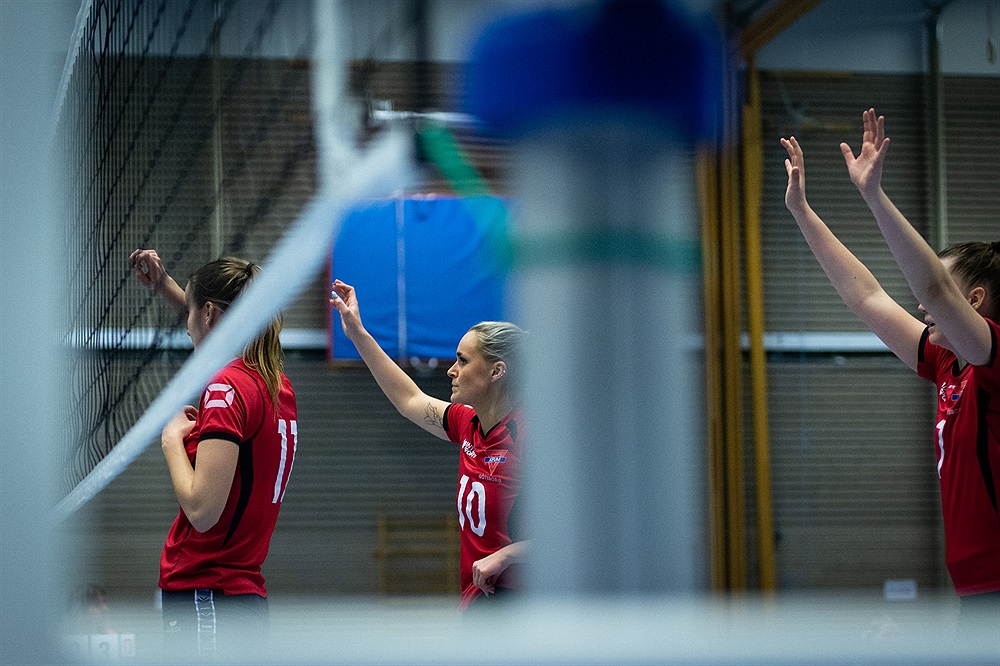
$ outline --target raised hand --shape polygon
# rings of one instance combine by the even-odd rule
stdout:
[[[870,202],[881,190],[882,167],[891,141],[885,136],[883,116],[876,116],[874,109],[871,108],[863,113],[863,139],[860,153],[856,158],[848,143],[841,143],[840,147],[852,181],[859,190],[866,202]]]
[[[330,303],[340,313],[343,330],[349,339],[354,340],[356,335],[364,330],[361,320],[357,296],[354,287],[336,279],[331,286],[331,294]]]
[[[155,250],[136,249],[130,254],[129,261],[136,278],[145,286],[158,292],[169,276],[165,270],[161,260]]]
[[[186,308],[184,291],[169,275],[164,268],[162,261],[154,249],[136,249],[129,255],[129,261],[136,278],[144,285],[162,296],[173,310],[179,315],[185,314]]]
[[[787,139],[781,138],[781,144],[789,154],[784,162],[788,178],[788,183],[786,188],[785,201],[786,207],[794,214],[805,210],[808,206],[805,193],[804,158],[801,148],[794,136]]]

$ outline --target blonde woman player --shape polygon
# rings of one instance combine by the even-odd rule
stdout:
[[[871,108],[863,113],[864,133],[858,157],[846,143],[840,145],[851,177],[876,219],[878,227],[920,306],[923,323],[890,298],[866,267],[835,236],[806,201],[804,160],[801,148],[794,137],[780,140],[788,153],[786,203],[816,258],[848,307],[909,367],[936,385],[938,396],[933,441],[942,496],[947,566],[963,608],[983,606],[1000,611],[1000,360],[997,355],[1000,329],[1000,241],[960,243],[936,254],[895,206],[881,187],[881,172],[890,142],[884,132],[884,119]]]
[[[296,395],[283,371],[283,356],[279,341],[280,321],[276,319],[235,358],[215,374],[200,398],[199,408],[187,407],[170,421],[161,434],[161,443],[180,510],[168,534],[161,556],[159,586],[162,591],[165,646],[172,656],[228,657],[261,648],[269,627],[267,592],[261,571],[293,466],[297,445]],[[250,283],[260,267],[240,258],[224,257],[195,270],[183,291],[164,269],[154,250],[135,250],[129,258],[135,274],[141,282],[161,295],[177,313],[186,313],[187,330],[196,349],[223,318],[228,307]]]
[[[526,434],[523,417],[510,385],[511,375],[518,371],[518,354],[526,333],[509,322],[483,322],[472,327],[458,343],[455,362],[447,372],[452,382],[451,402],[425,395],[413,380],[383,351],[362,324],[355,288],[338,280],[332,286],[331,304],[339,311],[345,334],[355,345],[378,384],[400,414],[437,437],[459,445],[459,474],[456,504],[460,529],[461,610],[484,606],[484,598],[519,588],[515,564],[523,559],[529,542],[519,539],[515,525],[514,505],[521,487],[520,470]]]

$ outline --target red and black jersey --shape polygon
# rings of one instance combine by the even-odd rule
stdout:
[[[282,374],[277,413],[261,375],[238,358],[216,374],[202,396],[194,428],[184,442],[190,460],[196,465],[199,442],[211,439],[229,440],[239,446],[239,458],[226,505],[218,522],[203,534],[195,530],[182,510],[171,527],[161,557],[159,586],[164,590],[173,591],[203,588],[221,590],[227,594],[257,594],[266,597],[266,589],[261,571],[294,462],[297,445],[297,417],[295,396],[289,380]]]
[[[1000,360],[998,354],[999,325],[987,319],[991,329],[992,349],[988,363],[982,366],[967,365],[960,370],[953,352],[928,342],[928,331],[924,332],[920,344],[917,369],[920,376],[934,382],[937,388],[937,412],[934,436],[943,507],[947,567],[958,595],[1000,591],[1000,440]]]
[[[522,441],[525,436],[522,413],[515,409],[487,432],[483,433],[478,416],[470,406],[453,403],[447,408],[443,417],[443,426],[451,441],[460,445],[460,457],[457,502],[461,546],[460,573],[462,591],[461,608],[465,609],[470,603],[484,593],[472,583],[472,569],[473,563],[512,543],[510,532],[511,512],[521,487],[520,468],[522,457]],[[517,568],[515,564],[501,574],[495,584],[497,588],[517,589]]]

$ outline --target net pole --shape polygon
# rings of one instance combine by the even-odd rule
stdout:
[[[535,599],[694,595],[706,589],[702,388],[698,345],[700,268],[693,153],[694,136],[712,125],[710,47],[689,19],[665,3],[604,3],[599,10],[553,9],[507,19],[487,29],[474,51],[467,92],[475,116],[513,142],[512,186],[519,200],[513,269],[521,289],[520,316],[530,332],[522,397],[533,444],[526,468],[525,491],[533,536],[528,581]],[[543,69],[530,65],[541,56],[551,65]]]
[[[58,71],[47,66],[64,50],[69,31],[63,7],[56,3],[0,2],[0,118],[0,211],[3,217],[0,255],[0,342],[0,400],[3,406],[0,476],[0,539],[0,664],[60,664],[54,616],[64,601],[68,552],[49,517],[49,509],[58,496],[58,453],[62,448],[68,354],[62,344],[65,259],[60,241],[65,214],[60,160],[53,148],[50,119],[58,83]]]
[[[318,0],[313,4],[316,27],[312,77],[312,102],[317,144],[318,173],[320,192],[334,190],[348,165],[355,159],[354,150],[345,136],[349,136],[350,127],[345,126],[344,119],[351,117],[345,99],[347,63],[346,43],[341,16],[346,15],[343,0]]]

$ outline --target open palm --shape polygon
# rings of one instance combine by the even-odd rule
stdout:
[[[850,178],[859,190],[863,198],[867,200],[876,195],[881,188],[882,169],[890,141],[885,135],[884,128],[884,117],[875,115],[875,110],[871,108],[863,113],[863,120],[864,126],[862,147],[859,155],[855,157],[851,148],[847,143],[841,143],[840,147],[846,162]]]

